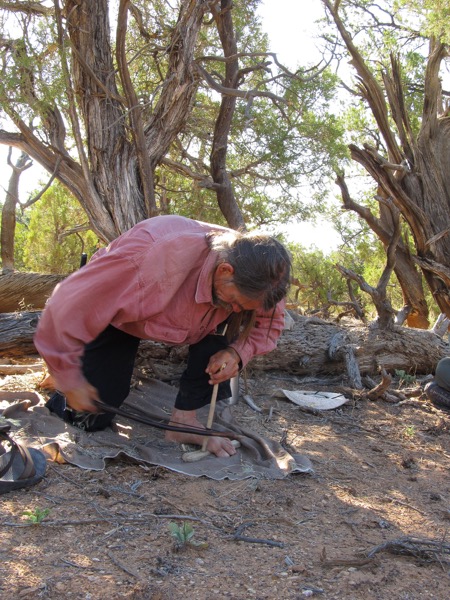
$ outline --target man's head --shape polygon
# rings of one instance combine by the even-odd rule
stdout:
[[[254,233],[226,232],[213,234],[209,238],[210,247],[218,253],[218,262],[213,277],[213,292],[217,303],[228,308],[234,312],[261,310],[268,311],[272,309],[286,296],[290,281],[291,267],[291,261],[288,252],[281,243],[271,236]]]

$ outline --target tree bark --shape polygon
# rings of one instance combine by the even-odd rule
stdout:
[[[211,154],[211,174],[214,182],[219,206],[231,227],[245,229],[245,223],[241,212],[237,204],[229,174],[227,170],[227,151],[228,141],[237,100],[235,96],[223,94],[219,113],[215,125],[213,143]],[[230,89],[238,89],[239,69],[237,55],[238,51],[235,37],[231,10],[232,6],[232,0],[221,0],[220,11],[216,6],[213,10],[214,17],[216,22],[225,57],[229,59],[225,64],[225,75],[223,86]]]
[[[337,334],[347,336],[347,351],[353,351],[361,375],[376,375],[383,368],[387,371],[403,370],[412,374],[428,374],[433,372],[438,361],[449,353],[449,345],[433,332],[404,327],[395,327],[391,330],[383,330],[373,325],[367,327],[359,325],[344,327],[316,318],[300,317],[291,331],[284,331],[276,350],[267,355],[252,359],[251,366],[256,369],[271,369],[287,371],[294,375],[343,374],[347,372],[346,365],[346,352],[339,353],[334,361],[329,358]]]
[[[39,319],[40,311],[27,311],[18,313],[0,313],[0,353],[3,357],[27,355],[37,353],[33,343],[33,338]]]
[[[62,13],[56,4],[55,13],[68,113],[63,117],[56,104],[37,99],[32,73],[22,69],[24,93],[33,109],[39,108],[44,130],[40,137],[15,113],[10,113],[19,134],[0,130],[0,142],[21,149],[59,179],[79,201],[88,215],[91,227],[103,241],[110,241],[144,219],[158,212],[154,201],[153,172],[188,119],[197,89],[198,78],[193,57],[204,14],[210,4],[202,0],[181,1],[178,21],[171,27],[171,38],[164,55],[168,69],[161,77],[155,104],[135,105],[136,97],[131,89],[127,62],[131,56],[125,56],[123,29],[126,24],[126,10],[132,10],[132,4],[122,0],[117,40],[118,64],[113,63],[110,38],[109,5],[108,0],[66,0]],[[68,153],[65,124],[69,120],[78,153],[77,161]],[[124,93],[119,90],[118,76]],[[131,129],[135,138],[129,138]]]
[[[0,274],[0,313],[6,313],[23,310],[38,309],[42,309],[53,291],[56,285],[66,277],[65,275],[53,275],[34,273],[13,272],[9,273]]]
[[[299,316],[291,330],[285,330],[279,340],[278,347],[271,353],[254,358],[249,365],[250,369],[279,371],[299,376],[324,375],[340,375],[357,388],[360,384],[359,375],[378,375],[382,369],[391,373],[401,370],[414,375],[430,374],[434,372],[437,362],[449,353],[448,344],[440,337],[429,331],[398,327],[385,331],[375,327],[359,325],[344,327],[319,319]],[[13,356],[36,353],[32,340],[38,322],[40,311],[0,315],[0,353],[4,356]],[[176,347],[149,341],[143,341],[139,350],[140,361],[153,366],[156,375],[162,374],[166,379],[179,374],[187,355],[187,346]]]

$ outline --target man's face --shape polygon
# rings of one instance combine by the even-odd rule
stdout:
[[[241,312],[245,310],[257,310],[262,308],[260,301],[246,297],[240,293],[233,280],[233,268],[226,263],[222,263],[217,268],[213,277],[213,302],[215,306],[219,306],[231,312]]]

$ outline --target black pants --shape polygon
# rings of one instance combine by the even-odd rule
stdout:
[[[110,325],[96,339],[86,345],[82,360],[82,370],[86,380],[98,390],[100,398],[103,402],[114,407],[119,407],[129,394],[135,359],[140,340]],[[186,370],[182,374],[174,408],[182,410],[194,410],[207,404],[211,401],[212,387],[208,382],[209,377],[205,370],[212,355],[228,346],[228,342],[224,336],[211,334],[207,336],[199,342],[190,346]],[[88,431],[103,429],[109,425],[114,417],[110,414],[94,414],[66,409],[64,396],[56,391],[47,402],[47,407],[70,423]],[[231,392],[229,381],[219,384],[218,400],[230,397]]]

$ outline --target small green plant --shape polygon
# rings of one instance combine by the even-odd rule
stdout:
[[[175,540],[175,549],[178,551],[185,549],[189,546],[200,548],[205,548],[209,545],[207,543],[197,542],[192,539],[195,533],[195,532],[192,526],[189,522],[183,522],[179,525],[173,522],[169,522],[168,526],[171,534]]]
[[[400,381],[399,380],[400,385],[404,384],[406,385],[410,385],[416,382],[416,376],[408,374],[403,370],[395,370],[395,374],[397,378],[398,377]]]
[[[404,436],[409,438],[411,439],[415,436],[416,432],[415,426],[413,425],[409,425],[405,427],[404,432]]]
[[[36,508],[33,510],[27,510],[23,512],[23,515],[26,520],[27,521],[33,524],[40,524],[47,517],[51,510],[47,508],[44,509]]]

